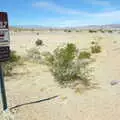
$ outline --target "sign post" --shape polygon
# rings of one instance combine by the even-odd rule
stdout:
[[[1,92],[2,100],[3,106],[3,110],[6,110],[7,108],[7,102],[5,89],[4,80],[2,68],[2,65],[0,63],[0,78]]]
[[[10,56],[9,41],[10,37],[9,39],[9,34],[8,21],[8,17],[6,12],[0,12],[0,84],[1,94],[3,106],[3,110],[6,110],[7,108],[7,103],[6,94],[4,81],[3,72],[2,66],[2,62],[8,61]]]

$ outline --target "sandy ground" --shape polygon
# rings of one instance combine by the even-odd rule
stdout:
[[[31,48],[35,46],[35,40],[38,38],[42,39],[45,45],[41,49],[41,51],[51,51],[55,49],[59,45],[68,42],[72,42],[76,44],[80,49],[89,47],[92,40],[96,38],[101,37],[100,44],[102,47],[102,53],[96,56],[96,62],[92,63],[95,69],[94,74],[94,80],[97,84],[95,88],[82,92],[77,93],[73,90],[69,88],[62,88],[55,82],[53,77],[46,66],[39,64],[41,65],[26,62],[24,65],[15,68],[15,73],[13,76],[6,78],[6,86],[9,109],[13,107],[12,111],[16,120],[81,120],[120,120],[120,85],[118,84],[113,86],[109,85],[112,80],[120,80],[120,48],[120,34],[116,33],[109,34],[107,33],[95,33],[91,34],[86,32],[77,32],[79,33],[74,32],[70,33],[58,32],[40,32],[40,35],[36,35],[36,33],[24,32],[19,33],[11,34],[11,48],[17,51],[20,55],[25,55],[27,49]]]

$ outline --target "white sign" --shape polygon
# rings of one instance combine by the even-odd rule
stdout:
[[[0,33],[0,42],[4,41],[2,42],[6,41],[9,41],[9,31],[7,30],[2,30],[1,28]]]
[[[9,44],[9,33],[8,24],[8,20],[7,13],[5,12],[0,12],[0,47],[2,43],[3,45],[3,43],[6,44],[7,47]]]
[[[10,37],[9,36],[8,20],[8,17],[6,12],[0,12],[0,62],[4,62],[8,60],[9,60],[10,55],[9,42]]]
[[[8,24],[7,21],[2,21],[2,20],[1,18],[0,25],[0,29],[6,29]]]

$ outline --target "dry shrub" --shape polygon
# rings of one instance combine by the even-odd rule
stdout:
[[[39,46],[43,45],[43,41],[39,39],[37,39],[35,43],[37,45],[35,46]]]
[[[48,54],[46,58],[47,62],[49,63],[50,69],[56,80],[56,81],[62,85],[66,85],[76,81],[78,80],[79,81],[83,81],[81,82],[85,85],[89,85],[89,72],[90,72],[88,68],[88,66],[89,62],[84,61],[79,55],[78,57],[79,52],[74,44],[70,43],[66,44],[68,45],[62,47],[58,47],[58,48],[54,50],[53,54],[49,53]],[[82,53],[84,57],[84,58],[86,57],[86,53],[85,52],[85,57],[83,53]],[[87,57],[88,59],[88,55],[87,53]]]
[[[91,53],[87,51],[82,51],[81,53],[80,51],[79,58],[80,59],[90,59],[91,55]]]
[[[21,63],[20,62],[21,57],[18,55],[17,55],[15,51],[11,51],[10,54],[10,59],[6,62],[3,63],[4,73],[5,76],[9,76],[12,75],[12,71],[15,66]]]
[[[97,33],[97,30],[89,30],[89,33]]]
[[[27,53],[26,59],[30,61],[36,62],[40,62],[41,58],[41,54],[38,48],[32,48],[28,50]]]

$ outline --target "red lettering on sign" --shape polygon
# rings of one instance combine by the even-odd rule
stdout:
[[[0,12],[0,29],[8,29],[8,20],[7,13],[5,12]]]

